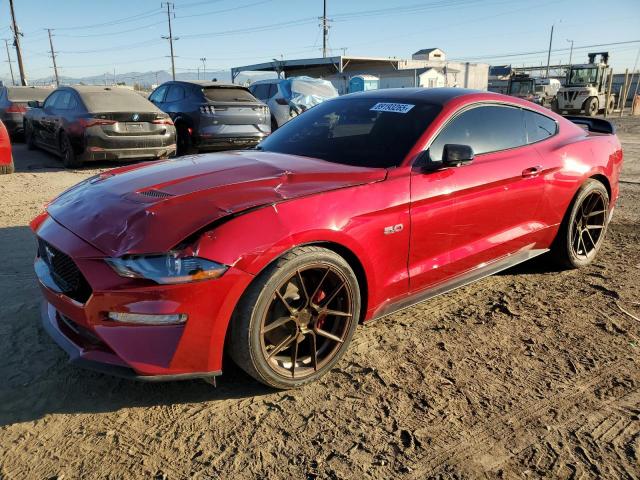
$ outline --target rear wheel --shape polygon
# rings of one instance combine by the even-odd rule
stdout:
[[[33,129],[30,123],[26,122],[25,121],[24,130],[25,142],[27,146],[28,150],[35,150],[36,148],[35,139]]]
[[[6,165],[0,165],[0,174],[10,174],[15,172],[13,157],[11,155],[10,163]]]
[[[579,190],[562,224],[552,248],[552,252],[558,264],[566,268],[577,268],[587,266],[594,260],[602,245],[607,228],[609,205],[609,196],[606,188],[602,183],[594,179],[589,179]]]
[[[189,154],[197,153],[193,146],[192,137],[188,127],[184,123],[180,123],[176,126],[177,140],[177,147],[176,156],[188,155]]]
[[[271,120],[271,132],[274,132],[276,129],[277,131],[278,125],[276,119],[272,115]]]
[[[585,101],[585,114],[588,116],[595,116],[598,112],[599,108],[598,99],[597,97],[591,97]]]
[[[230,356],[243,370],[264,384],[281,389],[295,388],[316,380],[329,371],[347,350],[359,319],[360,309],[360,294],[357,278],[347,262],[335,252],[322,248],[309,246],[295,249],[280,258],[259,275],[244,295],[234,314],[231,326],[229,349]]]
[[[615,106],[615,100],[612,95],[608,100],[607,107],[607,114],[609,114],[613,113]]]
[[[60,135],[60,152],[62,157],[63,165],[67,168],[77,168],[81,166],[83,162],[77,156],[75,152],[71,143],[70,139],[67,134],[63,132]]]

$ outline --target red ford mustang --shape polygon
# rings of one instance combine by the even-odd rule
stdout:
[[[43,319],[45,328],[78,364],[119,375],[148,380],[208,377],[221,374],[223,349],[251,376],[278,389],[300,386],[325,374],[344,354],[359,322],[375,319],[549,251],[567,268],[588,265],[599,251],[619,190],[622,150],[610,124],[603,120],[574,118],[572,122],[534,104],[511,97],[459,89],[400,89],[372,91],[330,100],[302,114],[262,142],[256,150],[195,156],[115,169],[89,179],[59,195],[32,224],[39,246],[35,266],[44,294]]]

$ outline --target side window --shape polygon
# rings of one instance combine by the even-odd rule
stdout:
[[[444,144],[460,144],[470,146],[476,155],[527,145],[522,109],[513,107],[492,105],[476,107],[462,113],[452,120],[436,138],[429,148],[430,158],[434,161],[441,161]]]
[[[524,114],[527,136],[528,143],[534,143],[550,137],[557,133],[557,125],[555,121],[543,115],[525,109]]]
[[[48,109],[54,108],[56,102],[59,97],[60,93],[61,92],[53,92],[53,93],[49,95],[46,99],[44,103],[43,108]]]
[[[73,108],[74,102],[72,93],[68,91],[63,91],[65,92],[60,92],[54,104],[54,108],[58,110],[69,110]]]
[[[184,99],[185,95],[184,88],[179,85],[171,85],[165,98],[165,102],[173,102],[178,101]]]
[[[167,86],[162,86],[158,88],[150,95],[149,100],[153,102],[162,102],[164,96],[167,89]]]
[[[268,94],[268,98],[270,98],[276,95],[277,91],[278,91],[277,84],[273,83],[274,84],[270,84],[270,86]]]

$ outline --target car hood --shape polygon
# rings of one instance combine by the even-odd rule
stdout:
[[[71,188],[52,201],[47,208],[49,215],[63,226],[108,255],[119,256],[126,254],[157,253],[168,251],[189,236],[219,219],[253,208],[330,190],[380,181],[386,177],[386,170],[342,165],[304,157],[257,151],[232,152],[191,156],[115,169],[91,178]]]

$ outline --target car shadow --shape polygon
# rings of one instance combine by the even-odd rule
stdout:
[[[546,253],[497,273],[498,276],[519,275],[526,275],[549,274],[562,272],[566,269],[559,266],[554,260],[549,253]]]
[[[0,255],[5,260],[0,275],[0,359],[0,420],[0,427],[17,423],[37,420],[47,415],[63,413],[95,413],[116,411],[122,408],[163,406],[247,398],[273,393],[274,390],[262,385],[247,375],[225,357],[224,375],[217,378],[217,388],[201,380],[149,383],[117,378],[69,365],[66,354],[51,339],[41,326],[40,309],[42,298],[33,269],[33,260],[36,250],[34,236],[27,226],[0,228]]]
[[[37,171],[62,171],[66,170],[58,156],[40,149],[28,150],[26,144],[19,142],[14,142],[12,145],[12,151],[16,173],[25,173]],[[85,163],[82,167],[74,168],[73,171],[92,170],[104,170],[131,164],[139,163],[145,160],[133,160],[125,162],[105,161],[94,161]]]

